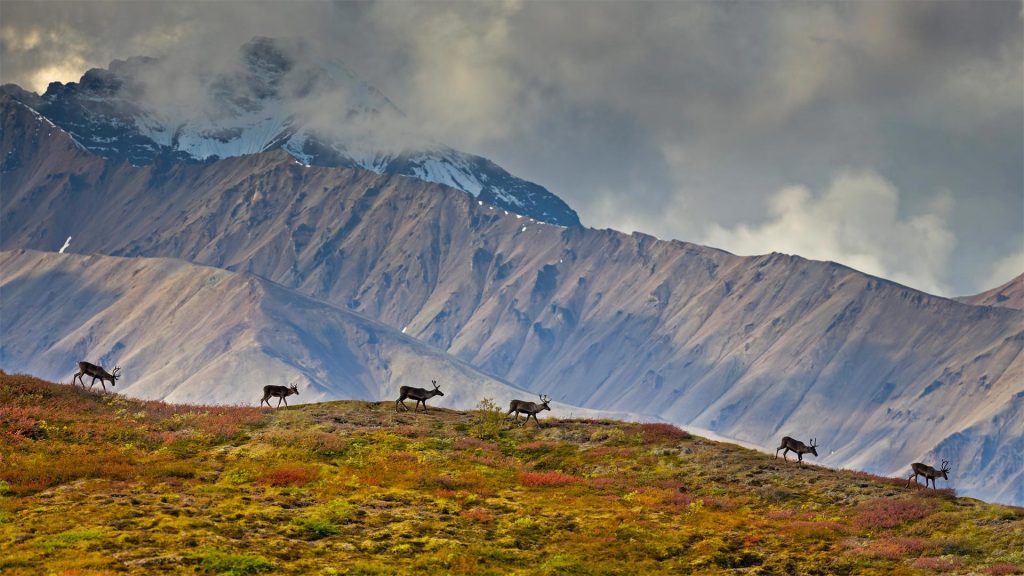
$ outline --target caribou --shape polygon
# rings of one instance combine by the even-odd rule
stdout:
[[[536,416],[537,413],[544,410],[550,410],[549,402],[550,398],[544,395],[540,395],[541,404],[515,399],[511,401],[509,410],[506,415],[507,416],[514,413],[514,420],[518,422],[518,417],[520,413],[526,413],[526,419],[522,425],[525,426],[528,422],[531,416],[533,417],[538,426],[540,426]]]
[[[105,393],[105,381],[108,380],[112,382],[112,387],[116,385],[116,381],[120,376],[120,367],[115,366],[113,373],[108,373],[103,367],[84,361],[78,362],[79,371],[73,376],[72,385],[75,384],[76,379],[81,383],[83,388],[85,388],[84,381],[82,375],[91,375],[93,379],[89,389],[93,387],[96,381],[99,380]]]
[[[926,479],[926,489],[930,478],[933,488],[936,488],[935,484],[936,478],[940,476],[948,481],[948,473],[950,470],[950,465],[948,460],[942,460],[941,468],[937,470],[933,467],[922,463],[914,463],[911,465],[913,472],[908,478],[907,486],[909,487],[911,478],[919,487],[918,476],[923,475]]]
[[[785,449],[783,453],[784,460],[788,461],[787,455],[789,451],[793,451],[798,454],[798,461],[801,466],[803,453],[812,453],[815,457],[819,456],[816,450],[817,446],[816,440],[812,438],[809,445],[787,436],[782,438],[781,445],[777,448],[775,458],[777,459],[779,450]]]
[[[445,396],[440,390],[436,380],[432,380],[434,388],[430,390],[415,387],[405,386],[400,386],[400,396],[396,401],[396,412],[399,412],[399,404],[407,411],[409,410],[403,401],[408,398],[416,400],[416,404],[414,411],[418,408],[421,402],[425,413],[427,411],[426,400],[435,396]]]
[[[280,407],[281,402],[284,401],[285,405],[288,406],[286,399],[286,397],[293,394],[298,395],[299,393],[296,383],[289,386],[267,385],[263,388],[264,394],[260,403],[261,407],[264,402],[270,407],[269,398],[276,397],[279,399],[277,407]]]

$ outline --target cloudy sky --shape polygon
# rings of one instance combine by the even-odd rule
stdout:
[[[462,150],[487,156],[517,175],[543,184],[575,207],[585,224],[708,244],[746,255],[778,251],[837,261],[935,293],[955,296],[984,290],[1024,272],[1024,10],[1020,1],[799,2],[367,2],[24,2],[5,0],[0,6],[0,79],[42,93],[49,81],[75,81],[86,69],[135,55],[173,55],[178,61],[208,64],[237,55],[239,46],[254,36],[303,37],[377,87],[433,138]],[[188,86],[186,67],[175,78],[175,86]]]

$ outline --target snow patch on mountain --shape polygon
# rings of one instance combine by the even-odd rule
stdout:
[[[412,169],[412,174],[418,178],[427,181],[442,184],[468,192],[474,196],[478,196],[484,187],[480,182],[465,170],[466,166],[435,158],[427,158]]]

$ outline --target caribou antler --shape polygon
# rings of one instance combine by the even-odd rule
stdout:
[[[944,472],[949,472],[950,470],[950,464],[948,460],[944,460],[942,461],[941,470]]]

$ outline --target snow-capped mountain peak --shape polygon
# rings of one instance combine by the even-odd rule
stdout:
[[[112,62],[108,69],[90,69],[78,83],[52,83],[41,97],[10,85],[2,91],[31,106],[66,131],[93,152],[109,158],[122,158],[136,165],[147,165],[162,157],[192,163],[256,153],[281,148],[306,165],[357,167],[381,173],[404,175],[457,188],[491,204],[544,221],[569,226],[580,225],[577,214],[559,198],[539,185],[517,178],[485,158],[461,152],[422,137],[395,104],[335,58],[319,58],[304,40],[256,37],[242,46],[236,56],[215,70],[187,70],[171,58],[136,57]]]

